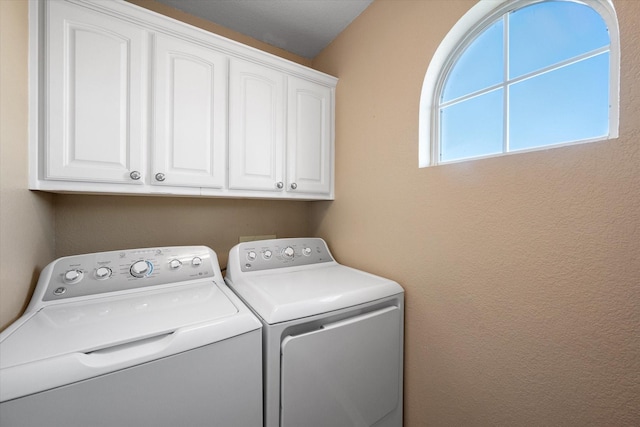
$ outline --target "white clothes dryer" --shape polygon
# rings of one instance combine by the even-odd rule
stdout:
[[[265,427],[340,427],[353,426],[400,427],[402,423],[403,393],[403,332],[404,290],[396,282],[339,264],[333,258],[325,242],[317,237],[267,240],[241,243],[230,250],[226,282],[259,317],[263,323],[264,391]]]
[[[215,252],[204,246],[138,249],[97,253],[60,258],[47,266],[41,274],[33,296],[24,315],[0,334],[0,426],[154,426],[262,426],[262,388],[261,323],[241,301],[224,284]]]

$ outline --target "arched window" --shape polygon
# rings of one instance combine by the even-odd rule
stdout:
[[[467,159],[618,137],[619,39],[616,15],[610,0],[508,0],[492,1],[482,0],[458,22],[441,43],[427,71],[421,95],[420,120],[420,167]]]

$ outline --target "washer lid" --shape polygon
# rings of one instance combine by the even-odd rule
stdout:
[[[0,342],[0,368],[4,369],[69,354],[85,354],[172,333],[187,326],[206,323],[217,322],[221,340],[239,332],[233,324],[240,310],[213,281],[201,282],[150,291],[47,306],[27,317],[21,318],[12,329],[5,331]],[[238,306],[247,311],[238,300]]]
[[[372,301],[404,292],[402,287],[394,281],[332,262],[330,263],[286,269],[282,269],[244,274],[235,281],[228,284],[268,323],[273,324],[320,314]]]
[[[0,402],[59,387],[185,352],[246,333],[259,330],[263,325],[239,299],[224,285],[207,279],[154,290],[48,305],[37,311],[29,312],[0,334]]]

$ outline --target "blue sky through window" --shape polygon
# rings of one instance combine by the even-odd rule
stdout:
[[[503,21],[500,20],[479,35],[460,57],[451,71],[443,91],[442,101],[448,101],[494,85],[503,81],[504,76]]]
[[[449,72],[440,96],[440,161],[449,161],[606,136],[608,132],[609,82],[609,35],[603,18],[594,10],[583,4],[561,1],[549,1],[523,7],[500,18],[477,36],[459,57]]]

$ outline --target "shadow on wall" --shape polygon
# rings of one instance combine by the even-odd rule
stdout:
[[[221,267],[226,265],[228,251],[237,243],[240,236],[273,235],[280,237],[303,237],[310,232],[309,210],[310,202],[266,200],[162,197],[66,195],[56,196],[56,257],[85,253],[141,247],[187,245],[207,245],[217,253]]]

